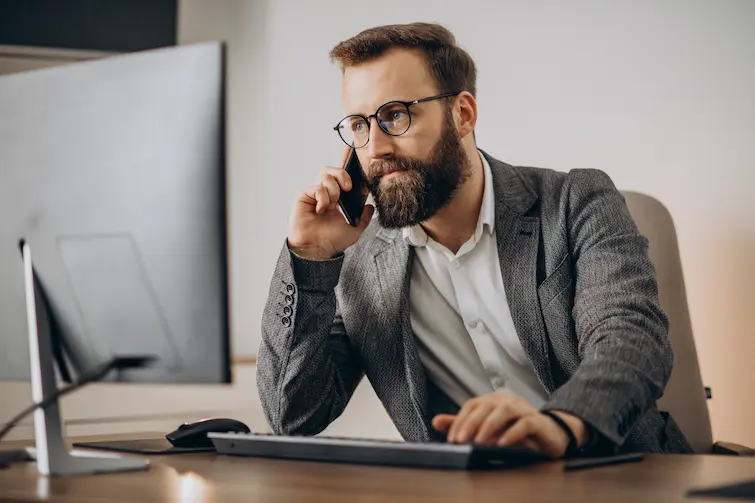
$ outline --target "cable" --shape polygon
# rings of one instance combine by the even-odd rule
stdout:
[[[56,401],[63,396],[72,392],[91,382],[100,380],[113,370],[122,370],[132,368],[140,368],[144,367],[156,358],[147,356],[137,356],[135,357],[121,357],[115,358],[89,374],[85,374],[80,380],[60,390],[39,402],[31,404],[10,420],[0,432],[0,441],[4,438],[13,427],[26,416],[34,411],[38,408],[45,408]]]

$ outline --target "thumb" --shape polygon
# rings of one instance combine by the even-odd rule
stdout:
[[[432,422],[432,426],[437,430],[441,432],[446,433],[450,428],[452,424],[456,417],[455,415],[445,414],[438,414],[433,418]]]
[[[375,209],[373,205],[368,204],[364,208],[361,216],[360,221],[358,228],[359,228],[360,232],[364,231],[369,224],[372,218]]]

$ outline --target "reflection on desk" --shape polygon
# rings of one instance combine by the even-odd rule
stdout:
[[[178,491],[177,489],[178,501],[185,503],[200,503],[206,501],[214,501],[217,499],[212,493],[212,483],[200,475],[191,471],[178,475]]]
[[[750,479],[755,472],[755,458],[706,455],[648,455],[644,461],[568,472],[563,472],[563,462],[557,461],[513,469],[477,471],[458,471],[367,466],[223,456],[204,453],[182,455],[149,457],[151,465],[149,471],[50,479],[38,475],[34,463],[15,463],[8,469],[0,471],[0,501],[27,501],[42,500],[71,503],[118,502],[174,502],[179,503],[309,501],[347,502],[360,501],[391,502],[472,501],[476,503],[508,501],[527,502],[577,502],[594,501],[616,503],[647,501],[669,502],[691,500],[686,493],[692,488],[713,486]],[[2,448],[15,449],[23,447],[22,442],[9,442]],[[75,439],[88,441],[120,438],[119,436]],[[161,434],[140,434],[139,438],[157,438]]]

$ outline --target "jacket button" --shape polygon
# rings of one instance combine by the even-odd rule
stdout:
[[[289,327],[291,324],[291,319],[288,317],[283,317],[282,319],[282,323],[285,327]]]
[[[293,305],[293,296],[291,295],[286,295],[285,298],[285,302],[287,306],[289,306]]]
[[[286,316],[290,316],[292,313],[292,308],[289,306],[284,306],[283,311],[284,315]]]
[[[290,284],[286,284],[286,293],[291,294],[295,293],[295,289],[294,285],[289,283]]]

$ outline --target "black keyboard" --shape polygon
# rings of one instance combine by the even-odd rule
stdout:
[[[469,444],[423,443],[383,440],[313,436],[281,436],[264,433],[207,433],[218,453],[229,455],[332,462],[432,468],[469,469],[518,466],[550,459],[543,454],[516,447],[492,447]]]

